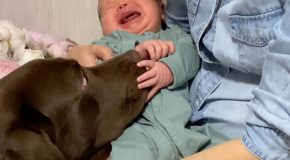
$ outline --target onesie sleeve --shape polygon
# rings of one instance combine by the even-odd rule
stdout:
[[[113,32],[113,33],[107,36],[105,36],[103,37],[98,40],[93,41],[92,44],[100,45],[109,47],[110,48],[111,48],[114,54],[120,54],[121,52],[121,44],[120,42],[121,38],[121,34],[118,32]]]
[[[102,45],[111,48],[114,54],[121,54],[126,52],[127,51],[135,48],[135,45],[137,41],[137,35],[135,35],[131,33],[119,30],[118,31],[114,31],[112,34],[105,36],[100,39],[93,42],[92,44]]]
[[[174,39],[175,43],[176,50],[175,53],[167,57],[161,59],[160,61],[165,63],[171,70],[173,74],[174,79],[174,83],[170,86],[169,85],[169,89],[173,89],[182,86],[195,76],[200,66],[200,59],[198,55],[196,47],[190,35],[178,28],[172,28],[171,31],[173,30],[175,34],[174,34],[172,39]]]

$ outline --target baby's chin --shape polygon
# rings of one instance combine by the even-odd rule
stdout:
[[[160,31],[161,28],[158,28],[154,27],[156,28],[145,26],[146,27],[142,27],[138,26],[140,27],[136,27],[128,28],[124,29],[125,31],[136,34],[140,35],[145,33],[146,32],[156,32]]]
[[[122,26],[117,28],[113,30],[103,30],[103,35],[106,36],[111,34],[115,31],[120,30],[125,31],[131,33],[137,34],[140,35],[146,32],[157,32],[162,28],[158,27],[153,27],[147,26],[141,27],[137,25],[132,25],[128,27],[122,27]]]

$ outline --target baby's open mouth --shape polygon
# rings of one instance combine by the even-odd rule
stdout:
[[[120,24],[125,24],[130,21],[133,20],[141,15],[139,12],[134,12],[136,11],[132,12],[128,12],[123,15],[120,20]]]

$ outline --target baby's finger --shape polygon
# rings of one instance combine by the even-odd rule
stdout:
[[[143,60],[144,59],[148,59],[149,57],[147,52],[144,48],[144,45],[137,45],[135,48],[136,51],[139,52],[139,53]]]
[[[154,60],[159,60],[161,58],[163,50],[163,45],[162,47],[163,43],[159,40],[155,40],[152,44],[155,50]]]
[[[156,72],[152,70],[150,70],[137,77],[137,81],[138,83],[143,82],[156,76]]]
[[[137,63],[138,68],[139,67],[145,67],[149,69],[153,67],[155,63],[154,61],[150,60],[143,60]]]
[[[153,45],[153,43],[148,43],[147,47],[147,51],[151,60],[156,60],[155,53],[155,49]]]
[[[169,48],[168,44],[163,42],[161,45],[162,49],[162,51],[160,57],[160,58],[167,57],[169,55],[168,51],[169,53]]]
[[[170,41],[166,41],[168,48],[169,49],[168,52],[170,55],[174,53],[175,53],[176,49],[174,43]]]
[[[149,92],[147,96],[147,100],[148,102],[151,98],[155,96],[155,95],[158,91],[159,90],[157,86],[156,86],[152,88]]]
[[[138,84],[138,89],[142,89],[154,86],[155,84],[156,86],[157,80],[156,78],[150,78],[152,79],[148,79],[148,80]]]

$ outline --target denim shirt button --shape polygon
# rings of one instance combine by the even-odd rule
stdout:
[[[265,41],[264,40],[259,38],[258,40],[257,38],[257,44],[261,45],[265,43]]]
[[[119,48],[115,45],[112,47],[115,49]]]
[[[194,103],[195,106],[198,106],[199,104],[198,100],[195,100]]]
[[[154,108],[154,112],[157,113],[161,113],[161,108],[156,108],[158,107]]]

